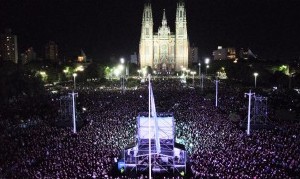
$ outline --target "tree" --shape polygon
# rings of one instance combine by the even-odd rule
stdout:
[[[0,94],[1,101],[4,103],[8,103],[9,99],[16,98],[23,96],[34,97],[44,93],[45,92],[44,87],[40,79],[37,77],[35,75],[32,71],[26,70],[24,68],[14,64],[11,64],[7,63],[9,64],[3,64],[0,68],[0,83],[1,87]]]

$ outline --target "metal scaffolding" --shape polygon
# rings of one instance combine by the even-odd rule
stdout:
[[[252,112],[253,115],[251,120],[253,124],[268,124],[269,120],[268,115],[267,98],[268,97],[258,96],[254,95],[254,103],[253,107]]]
[[[136,141],[138,143],[127,146],[124,150],[123,157],[123,166],[126,172],[134,172],[138,173],[149,172],[149,167],[151,167],[151,173],[178,173],[182,172],[186,173],[186,164],[187,156],[184,145],[176,143],[174,139],[175,127],[174,117],[172,113],[159,113],[157,117],[157,124],[155,124],[154,118],[151,118],[151,132],[150,136],[151,156],[151,164],[149,164],[149,142],[148,125],[149,119],[146,113],[143,113],[143,115],[140,114],[137,118],[137,136]],[[157,146],[157,140],[160,142]],[[159,136],[159,139],[154,136]],[[159,151],[157,147],[159,146]]]
[[[240,126],[243,128],[247,128],[247,124],[250,123],[251,128],[254,129],[266,128],[271,127],[271,123],[268,117],[268,108],[267,97],[259,96],[261,95],[256,95],[253,93],[251,94],[253,94],[250,98],[252,104],[250,110],[250,114],[248,111],[248,115],[251,115],[242,120]],[[248,121],[248,118],[250,118],[250,121]]]
[[[60,107],[59,112],[60,120],[67,121],[65,120],[70,120],[72,117],[72,110],[73,112],[72,103],[72,97],[67,95],[65,96],[61,96],[60,99]]]

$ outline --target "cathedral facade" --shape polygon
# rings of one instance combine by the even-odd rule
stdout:
[[[154,32],[153,25],[153,20],[151,4],[147,2],[144,6],[143,17],[142,22],[141,35],[139,47],[139,51],[140,67],[143,68],[149,66],[154,70],[165,73],[179,71],[183,68],[188,68],[189,58],[189,43],[187,31],[187,23],[185,7],[184,1],[180,0],[177,4],[176,16],[175,27],[175,33],[171,32],[169,27],[167,24],[167,20],[166,15],[164,9],[162,20],[162,25],[158,28],[158,32]]]

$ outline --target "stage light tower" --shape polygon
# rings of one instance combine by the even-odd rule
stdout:
[[[207,74],[207,70],[209,67],[210,59],[209,58],[205,58],[206,70],[206,76]]]
[[[194,85],[194,75],[197,73],[194,71],[189,72],[193,75],[193,87]]]
[[[120,61],[122,67],[121,70],[122,68],[121,73],[121,88],[123,94],[124,92],[125,86],[124,82],[125,84],[124,75],[125,77],[124,72],[124,67],[125,59],[123,58],[121,58]]]
[[[247,127],[247,135],[250,135],[250,123],[251,109],[251,100],[253,95],[255,95],[255,93],[251,93],[251,89],[249,93],[246,93],[244,94],[249,96],[248,105],[248,112]]]
[[[74,85],[74,90],[76,90],[76,81],[77,73],[73,73],[73,77]]]
[[[257,79],[258,73],[256,72],[253,74],[255,78],[255,89],[256,87]]]

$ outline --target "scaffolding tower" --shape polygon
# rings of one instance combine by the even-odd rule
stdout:
[[[256,95],[253,96],[254,100],[254,103],[252,111],[253,116],[252,116],[251,120],[254,125],[257,124],[261,124],[265,125],[269,123],[268,113],[267,98],[268,97],[258,96],[260,95]]]
[[[251,98],[251,104],[254,104],[252,105],[251,106],[250,125],[252,129],[256,129],[267,128],[271,127],[271,123],[268,116],[268,105],[267,101],[268,99],[269,98],[258,95],[253,95]],[[247,128],[247,116],[243,121],[242,119],[240,126],[243,128]]]
[[[64,96],[61,96],[60,98],[60,102],[59,117],[60,115],[59,119],[63,121],[66,121],[71,119],[72,117],[72,97],[68,95]]]

